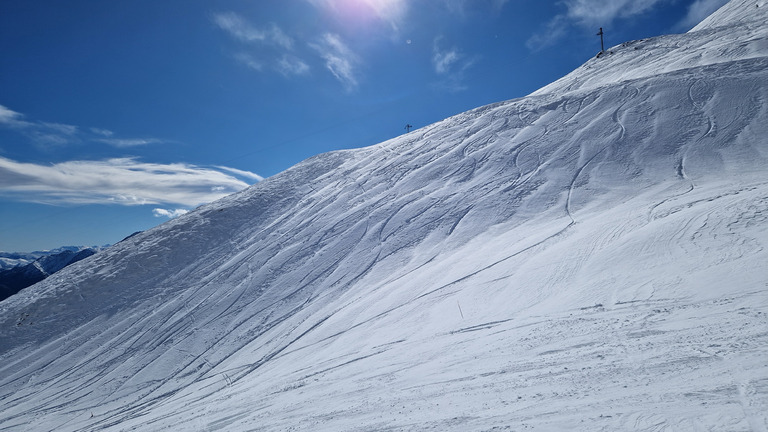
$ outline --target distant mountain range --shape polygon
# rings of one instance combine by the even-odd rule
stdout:
[[[0,252],[0,301],[5,299],[25,288],[45,279],[52,274],[71,264],[86,258],[100,251],[100,247],[67,246],[48,251],[37,251],[28,253],[6,252]]]
[[[31,263],[36,260],[46,256],[55,255],[67,251],[78,252],[88,247],[83,246],[65,246],[50,250],[27,252],[6,252],[0,251],[0,270],[7,270],[12,268],[26,265]]]

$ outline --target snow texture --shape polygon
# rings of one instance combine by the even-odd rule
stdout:
[[[0,304],[0,430],[349,431],[617,431],[768,431],[768,80],[768,5],[763,1],[734,0],[690,32],[621,44],[551,85],[527,97],[478,108],[369,148],[318,155],[254,186],[133,237],[69,267]]]

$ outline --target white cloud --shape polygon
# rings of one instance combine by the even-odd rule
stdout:
[[[281,58],[278,61],[276,65],[276,70],[285,76],[298,75],[303,75],[308,73],[310,69],[308,65],[300,59],[294,56],[286,55]]]
[[[23,115],[10,109],[0,104],[0,125],[8,127],[26,127],[32,124],[21,120]]]
[[[401,20],[405,17],[407,10],[407,4],[406,0],[362,0],[366,3],[373,9],[379,18],[389,23],[394,30],[398,31]]]
[[[713,13],[729,1],[727,0],[696,0],[689,6],[686,17],[676,26],[678,29],[685,30],[690,29],[700,23],[704,19]]]
[[[35,144],[44,145],[63,145],[75,140],[79,129],[75,126],[57,123],[52,123],[36,121],[37,122],[22,120],[25,116],[4,106],[0,105],[0,127],[10,128],[17,131],[30,138]]]
[[[214,14],[213,20],[219,27],[227,32],[234,38],[242,42],[257,42],[273,44],[291,50],[293,43],[292,39],[283,32],[274,22],[264,29],[257,28],[237,13],[231,12]]]
[[[257,28],[240,15],[233,12],[227,12],[214,15],[213,20],[217,25],[235,39],[241,42],[262,45],[250,48],[257,53],[241,51],[233,56],[238,62],[256,71],[262,72],[267,68],[274,70],[286,77],[305,75],[310,71],[309,65],[293,53],[294,40],[274,23],[264,28]]]
[[[268,34],[271,41],[276,44],[282,47],[287,49],[291,49],[293,45],[293,39],[286,34],[275,24],[271,24],[268,30]]]
[[[115,134],[111,131],[106,129],[94,128],[90,128],[90,130],[93,134],[102,136],[106,137],[110,137],[114,135]]]
[[[565,4],[567,9],[567,16],[579,24],[588,27],[605,27],[609,25],[617,18],[628,18],[645,12],[653,8],[658,4],[669,0],[565,0]]]
[[[63,124],[55,123],[40,122],[39,125],[51,131],[56,132],[62,135],[68,135],[72,136],[78,133],[78,129],[76,126]]]
[[[134,139],[114,138],[114,132],[104,129],[94,128],[82,129],[73,125],[40,121],[23,121],[24,115],[0,105],[0,127],[8,127],[26,136],[35,144],[42,146],[58,146],[86,141],[100,142],[115,147],[121,148],[162,143],[166,141],[156,138],[140,138]]]
[[[442,49],[440,46],[440,39],[439,37],[434,40],[432,61],[435,72],[443,77],[436,85],[438,88],[454,92],[466,90],[467,86],[464,83],[464,77],[465,71],[471,67],[475,62],[475,58],[468,58],[455,47],[448,49]]]
[[[20,113],[13,111],[2,105],[0,105],[0,123],[5,123],[12,122],[17,120],[21,117]]]
[[[357,57],[343,42],[338,35],[327,33],[322,36],[320,41],[311,45],[325,61],[326,68],[342,83],[346,90],[350,91],[356,88],[358,84],[356,73],[356,65],[359,61]]]
[[[460,54],[454,49],[449,50],[445,51],[440,51],[435,48],[433,55],[433,63],[435,70],[438,74],[445,74],[449,72],[453,64],[457,62],[460,58]]]
[[[160,208],[156,208],[152,210],[155,217],[164,217],[172,219],[185,214],[189,211],[185,209],[172,209],[172,210]]]
[[[258,174],[247,171],[237,169],[229,167],[221,166],[216,166],[217,169],[235,174],[236,176],[245,178],[257,181],[261,181],[265,179]]]
[[[117,138],[105,138],[103,139],[97,139],[96,141],[104,143],[114,147],[120,148],[124,148],[142,146],[146,145],[162,143],[163,141],[158,139],[152,138],[121,139]]]
[[[239,62],[252,69],[258,71],[263,71],[263,64],[251,55],[246,53],[241,53],[235,54],[235,59]]]
[[[100,161],[71,161],[48,165],[23,163],[0,157],[0,194],[7,198],[23,201],[56,204],[115,204],[126,205],[149,204],[167,204],[194,206],[212,201],[245,188],[250,184],[231,174],[238,173],[250,179],[261,178],[256,174],[234,169],[215,169],[186,164],[166,164],[144,163],[132,158],[123,158]]]
[[[565,7],[565,11],[555,16],[547,23],[542,31],[534,35],[526,41],[526,46],[533,51],[552,45],[567,34],[570,26],[576,25],[597,31],[598,27],[609,27],[616,19],[628,19],[647,12],[665,2],[670,2],[675,0],[563,0],[560,4]]]

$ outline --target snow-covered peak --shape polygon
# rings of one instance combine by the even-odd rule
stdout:
[[[768,6],[764,0],[732,0],[688,33],[668,35],[622,43],[609,49],[593,58],[566,76],[534,92],[531,96],[550,94],[563,95],[570,92],[595,89],[600,87],[674,72],[679,70],[704,67],[715,64],[768,57]]]
[[[768,8],[768,1],[764,0],[732,0],[730,1],[689,31],[693,32],[721,27],[740,27],[752,24],[766,26],[766,8]]]

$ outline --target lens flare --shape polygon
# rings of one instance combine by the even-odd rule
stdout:
[[[377,21],[387,23],[394,29],[398,29],[398,24],[405,14],[407,10],[407,0],[311,0],[315,5],[319,6],[335,15],[340,20],[346,23],[356,25],[363,25],[370,24]]]

